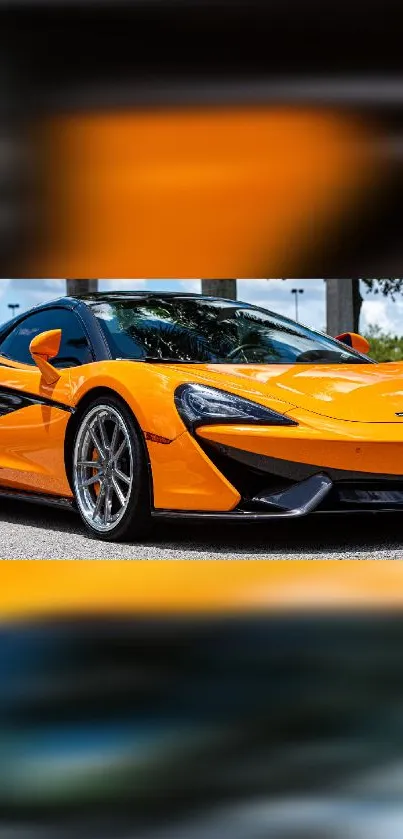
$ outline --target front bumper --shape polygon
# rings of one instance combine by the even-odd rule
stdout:
[[[231,425],[200,426],[193,436],[188,430],[168,445],[147,441],[153,480],[155,516],[256,521],[277,518],[297,518],[312,512],[383,511],[403,509],[403,423],[365,423],[341,421],[293,410],[292,415],[300,424],[290,427]]]
[[[244,499],[233,511],[179,510],[154,510],[152,514],[154,518],[168,518],[221,520],[228,521],[262,521],[300,518],[312,513],[357,513],[392,512],[403,511],[403,480],[399,482],[381,483],[376,481],[335,483],[326,475],[319,473],[306,480],[293,484],[288,488],[279,492],[262,492],[249,499]]]
[[[200,517],[212,519],[216,518],[230,520],[236,519],[251,520],[281,518],[295,518],[306,515],[316,509],[324,500],[332,487],[332,482],[327,476],[319,474],[311,477],[304,481],[300,482],[278,492],[263,492],[238,506],[235,510],[228,512],[167,511],[161,510],[154,512],[153,516],[191,518]]]
[[[314,512],[364,512],[403,510],[403,427],[401,423],[379,424],[367,424],[333,421],[315,417],[316,426],[303,424],[293,428],[233,426],[208,426],[198,429],[193,440],[204,460],[237,494],[238,501],[225,510],[220,506],[196,509],[156,509],[155,516],[252,521],[301,517]]]

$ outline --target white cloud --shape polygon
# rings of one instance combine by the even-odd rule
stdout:
[[[201,279],[187,279],[179,281],[179,283],[181,290],[187,293],[200,293],[201,287]]]
[[[128,279],[114,279],[112,280],[103,280],[99,281],[99,289],[103,291],[105,290],[118,291],[141,290],[146,286],[147,280],[145,279],[130,280]]]
[[[362,309],[362,313],[361,328],[365,329],[367,326],[377,325],[384,329],[389,330],[392,325],[392,320],[388,311],[388,304],[386,300],[382,299],[377,299],[373,300],[365,300]]]
[[[11,281],[10,279],[0,279],[0,299],[5,294],[8,286]]]
[[[379,325],[383,330],[397,334],[403,334],[403,301],[400,297],[394,300],[377,295],[373,295],[368,299],[365,295],[362,309],[361,330],[364,331],[370,325]]]

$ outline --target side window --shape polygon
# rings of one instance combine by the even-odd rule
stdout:
[[[62,328],[62,339],[59,354],[51,363],[57,368],[77,366],[91,362],[93,357],[88,339],[79,319],[74,312],[66,309],[50,309],[30,315],[18,324],[5,338],[0,346],[0,353],[12,360],[27,364],[34,364],[29,351],[29,345],[34,337],[44,331]]]

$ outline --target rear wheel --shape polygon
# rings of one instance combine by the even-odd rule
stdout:
[[[74,494],[79,512],[88,530],[99,538],[112,541],[137,539],[146,534],[151,522],[151,510],[149,477],[143,441],[127,406],[113,395],[98,398],[88,406],[79,421],[74,440],[72,473]]]

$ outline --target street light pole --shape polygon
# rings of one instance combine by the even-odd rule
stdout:
[[[295,319],[298,323],[299,310],[298,312],[298,295],[304,293],[304,289],[299,289],[295,288],[290,292],[294,295],[295,299],[295,309],[296,315]]]
[[[9,303],[8,306],[8,308],[12,310],[12,316],[14,317],[15,310],[20,308],[20,304],[13,304]]]

